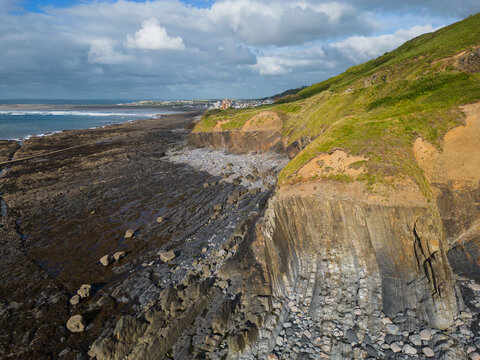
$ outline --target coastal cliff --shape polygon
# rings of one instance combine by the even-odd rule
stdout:
[[[237,153],[242,153],[255,151],[260,152],[272,151],[279,152],[284,151],[284,139],[281,131],[283,122],[278,114],[272,111],[264,111],[254,115],[245,122],[241,128],[229,129],[229,126],[223,127],[224,124],[229,124],[229,122],[220,121],[216,122],[215,126],[207,132],[197,126],[189,135],[188,140],[189,144],[196,147],[207,147],[227,149]],[[210,118],[209,114],[205,114],[203,121],[205,122]]]
[[[368,63],[357,66],[336,77],[303,90],[268,107],[205,115],[189,137],[190,145],[222,148],[239,153],[275,149],[271,141],[256,145],[242,133],[252,119],[275,113],[282,122],[275,126],[277,149],[287,152],[291,160],[279,175],[277,187],[248,241],[242,243],[246,266],[225,265],[221,271],[240,283],[242,315],[249,318],[247,327],[233,306],[225,330],[219,334],[228,350],[220,353],[230,359],[248,359],[253,357],[300,358],[309,354],[331,358],[387,358],[401,351],[407,357],[420,353],[426,357],[461,359],[474,352],[464,347],[476,329],[468,324],[477,317],[476,303],[479,275],[479,158],[478,142],[479,74],[480,18],[478,14],[461,22],[410,41],[396,50]],[[268,128],[259,122],[255,130],[259,140],[267,139]],[[234,273],[243,269],[242,281]],[[457,42],[448,48],[439,44]],[[260,307],[252,298],[262,301]]]
[[[163,154],[160,171],[172,180],[187,170],[196,180],[187,193],[177,186],[173,192],[166,191],[171,200],[166,207],[170,210],[135,236],[134,244],[163,235],[158,246],[147,247],[139,260],[118,273],[125,277],[98,290],[96,302],[88,306],[89,312],[104,308],[105,299],[123,306],[102,327],[94,328],[97,335],[87,354],[96,359],[331,359],[415,359],[419,358],[464,359],[480,357],[479,327],[480,291],[479,242],[480,142],[480,57],[480,14],[435,32],[413,39],[392,52],[266,106],[250,109],[208,110],[188,135],[188,146],[179,140]]]

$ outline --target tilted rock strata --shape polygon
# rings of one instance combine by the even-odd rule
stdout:
[[[271,238],[269,261],[265,264],[276,277],[275,285],[277,289],[294,286],[296,277],[306,276],[302,271],[303,266],[310,261],[316,262],[316,267],[337,268],[354,287],[364,283],[365,288],[356,301],[366,301],[372,309],[382,308],[389,317],[405,309],[419,309],[427,321],[439,328],[448,327],[457,311],[454,289],[449,267],[445,257],[445,246],[442,232],[438,225],[438,219],[419,191],[415,200],[405,194],[405,203],[392,202],[387,199],[376,198],[362,192],[358,184],[341,184],[324,182],[296,185],[280,189],[270,205],[273,209],[274,225],[262,238]]]

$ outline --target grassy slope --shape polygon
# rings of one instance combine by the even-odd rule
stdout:
[[[278,112],[284,120],[284,133],[290,143],[304,136],[317,137],[287,165],[280,175],[280,182],[295,182],[296,171],[320,153],[330,151],[335,148],[342,148],[351,153],[366,156],[369,160],[367,164],[368,173],[362,177],[369,185],[379,182],[386,182],[390,175],[407,175],[413,178],[428,195],[428,186],[413,157],[412,143],[419,135],[441,148],[443,135],[450,129],[462,123],[464,117],[458,106],[480,100],[480,73],[469,74],[461,72],[436,60],[443,59],[480,44],[480,13],[433,33],[426,34],[407,42],[395,50],[369,62],[351,68],[342,74],[304,89],[294,96],[283,99],[281,103],[253,109],[211,113],[207,114],[194,131],[209,131],[220,120],[231,119],[221,127],[226,130],[239,128],[255,113],[267,109]],[[349,177],[342,177],[345,182]]]

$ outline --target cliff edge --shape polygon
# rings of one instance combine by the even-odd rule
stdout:
[[[257,212],[239,226],[221,251],[232,255],[223,259],[207,277],[190,276],[177,286],[164,290],[153,308],[134,318],[125,318],[112,333],[98,340],[92,347],[90,355],[103,359],[117,358],[142,359],[167,357],[201,359],[299,359],[322,358],[341,359],[406,358],[466,359],[476,352],[480,277],[480,162],[480,13],[433,33],[423,35],[376,59],[349,69],[344,73],[279,100],[275,104],[252,109],[207,112],[188,137],[192,146],[223,148],[236,153],[275,151],[286,152],[291,160],[280,173],[272,196],[263,198]]]

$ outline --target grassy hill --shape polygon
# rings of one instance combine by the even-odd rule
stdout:
[[[420,136],[441,149],[443,137],[448,130],[463,123],[465,117],[458,106],[480,100],[480,13],[434,32],[423,35],[407,42],[395,50],[368,62],[351,68],[342,74],[306,88],[295,94],[283,98],[275,104],[252,109],[207,112],[194,131],[207,133],[221,120],[223,130],[232,130],[242,127],[247,120],[257,113],[268,109],[277,112],[283,120],[283,132],[288,144],[307,136],[315,139],[293,159],[280,174],[279,183],[295,182],[297,170],[318,155],[340,148],[353,155],[361,155],[367,159],[364,165],[367,170],[359,179],[353,179],[346,176],[335,178],[340,181],[362,180],[371,185],[378,182],[389,183],[393,177],[408,176],[415,180],[428,196],[429,190],[423,175],[413,156],[412,146],[416,138]]]

